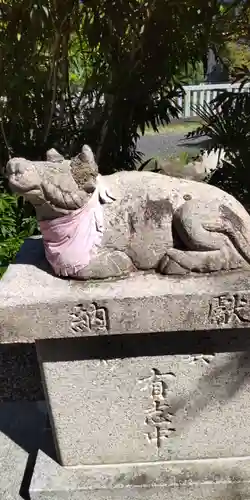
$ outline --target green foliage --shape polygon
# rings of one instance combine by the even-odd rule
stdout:
[[[208,182],[226,190],[241,201],[250,212],[250,183],[249,170],[250,144],[250,92],[244,85],[250,82],[250,31],[249,27],[250,15],[250,4],[248,0],[238,5],[237,15],[232,11],[227,25],[224,29],[228,38],[221,51],[222,55],[228,55],[228,61],[231,72],[235,77],[235,82],[241,82],[240,92],[233,93],[229,91],[224,92],[218,95],[209,106],[207,105],[202,108],[197,108],[197,113],[204,124],[194,132],[189,133],[187,137],[200,137],[205,135],[210,138],[210,149],[223,149],[227,160],[209,176]]]
[[[226,18],[226,22],[222,29],[225,36],[224,42],[217,44],[217,51],[226,66],[229,70],[229,74],[234,78],[235,69],[243,66],[250,67],[250,49],[249,38],[250,32],[249,28],[250,24],[250,4],[249,0],[245,0],[244,2],[232,2],[233,8],[230,9]],[[222,9],[224,13],[228,6],[224,5]]]
[[[150,126],[157,131],[159,125],[168,123],[171,117],[178,117],[177,98],[181,91],[180,78],[186,71],[187,66],[194,67],[207,50],[207,46],[211,33],[215,32],[215,18],[221,16],[217,2],[192,2],[181,0],[171,2],[143,1],[123,1],[122,8],[118,8],[116,3],[104,1],[88,2],[83,28],[92,51],[99,46],[99,58],[98,65],[93,67],[93,79],[98,82],[99,93],[104,96],[105,105],[96,121],[97,128],[92,140],[99,145],[97,155],[102,171],[106,173],[112,164],[116,168],[134,168],[136,162],[139,158],[135,150],[138,126],[143,134],[146,126]]]
[[[91,0],[80,2],[76,0],[30,0],[7,0],[0,5],[0,67],[1,71],[0,88],[0,109],[2,142],[0,146],[0,163],[5,163],[9,153],[39,160],[48,148],[55,147],[65,154],[76,154],[83,142],[88,142],[96,153],[101,171],[106,173],[123,168],[132,169],[140,157],[136,150],[138,126],[142,132],[150,125],[155,131],[159,125],[167,123],[179,113],[177,98],[181,90],[181,74],[189,76],[192,68],[196,72],[210,41],[222,39],[220,28],[229,15],[220,11],[220,1],[194,0],[153,1],[145,0],[126,0],[118,2],[107,0]]]
[[[181,72],[180,78],[183,84],[188,85],[199,85],[200,83],[204,83],[205,78],[204,75],[204,69],[203,62],[199,61],[198,62],[193,65],[192,65],[188,63],[186,66],[185,70],[182,74]]]
[[[230,193],[237,198],[248,208],[250,208],[250,185],[249,168],[250,146],[250,96],[249,92],[243,90],[238,93],[224,92],[218,96],[212,103],[201,108],[197,108],[197,113],[203,123],[196,131],[189,133],[187,137],[197,137],[208,136],[210,139],[210,150],[224,149],[227,160],[222,162],[222,166],[212,173],[209,179],[210,183],[216,185]]]
[[[192,161],[192,156],[189,152],[183,151],[179,154],[179,159],[180,163],[184,166],[188,164],[188,163]]]
[[[5,191],[2,185],[0,183],[0,268],[6,267],[14,258],[25,238],[38,233],[37,223],[30,206],[24,203],[22,198],[14,195],[11,195]]]
[[[228,68],[230,75],[233,75],[235,67],[240,67],[245,66],[250,69],[250,47],[247,43],[243,43],[242,41],[231,41],[226,43],[224,47],[220,50],[220,55],[222,59]]]

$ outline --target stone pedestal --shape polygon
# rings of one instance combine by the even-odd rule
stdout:
[[[228,335],[224,337],[224,349],[231,349],[236,342],[243,352],[217,352],[223,346],[209,335],[205,343],[212,344],[215,352],[189,355],[172,354],[158,355],[142,355],[147,350],[168,351],[167,341],[160,335],[155,335],[153,339],[142,336],[130,339],[120,337],[110,340],[110,351],[117,349],[117,357],[113,359],[102,359],[98,338],[93,343],[86,339],[63,341],[43,341],[38,344],[38,351],[44,377],[46,392],[51,412],[51,419],[58,450],[58,460],[65,466],[133,463],[240,456],[250,455],[250,434],[245,431],[250,412],[250,345],[242,345],[235,332],[236,338],[229,340]]]
[[[79,337],[123,335],[162,332],[200,331],[217,329],[250,328],[250,272],[238,272],[180,277],[167,277],[154,274],[137,273],[127,279],[87,282],[61,279],[54,276],[44,260],[43,246],[40,239],[28,239],[17,258],[16,263],[10,266],[0,282],[0,342],[33,342],[37,339],[56,339]]]
[[[31,499],[66,499],[76,500],[84,498],[117,499],[163,499],[167,495],[175,500],[190,496],[195,499],[246,498],[249,493],[249,470],[250,440],[247,423],[250,411],[250,273],[233,273],[205,276],[192,276],[181,279],[139,274],[119,281],[85,283],[62,280],[53,276],[45,266],[39,240],[31,240],[23,250],[30,261],[22,261],[22,253],[15,264],[10,267],[0,285],[0,340],[7,342],[19,341],[36,342],[37,350],[57,453],[58,465],[39,453],[30,489]]]
[[[143,500],[184,500],[188,499],[195,500],[223,500],[227,499],[234,500],[248,499],[250,494],[250,458],[176,461],[136,464],[68,468],[59,466],[43,453],[39,452],[30,488],[30,500]]]

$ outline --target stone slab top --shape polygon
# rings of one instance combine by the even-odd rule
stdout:
[[[140,500],[148,498],[155,500],[167,498],[174,500],[183,500],[189,497],[193,500],[216,499],[248,498],[249,493],[250,467],[249,457],[223,459],[174,461],[138,464],[116,464],[109,466],[69,467],[61,467],[39,450],[30,487],[30,496],[31,500],[66,498],[70,496],[71,500],[76,500],[84,498],[88,500],[100,500],[112,498],[130,500],[136,498]]]
[[[38,339],[107,335],[177,331],[207,330],[231,328],[250,328],[250,273],[241,271],[204,275],[191,275],[183,277],[172,277],[155,274],[137,273],[127,278],[117,280],[95,281],[82,281],[62,279],[54,276],[45,260],[42,241],[40,237],[26,239],[19,253],[14,264],[10,265],[0,282],[0,342],[33,342]]]

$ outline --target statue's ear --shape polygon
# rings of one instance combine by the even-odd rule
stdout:
[[[117,199],[116,198],[113,194],[105,184],[105,183],[102,176],[99,174],[97,178],[97,186],[99,197],[100,202],[103,204],[109,203],[109,204],[115,201]]]
[[[47,151],[46,156],[46,160],[50,162],[56,163],[60,162],[60,163],[64,161],[64,157],[59,153],[58,152],[56,149],[52,148],[51,149]]]
[[[44,194],[44,198],[53,205],[58,208],[69,210],[76,210],[82,207],[87,203],[88,199],[87,193],[78,190],[76,191],[67,191],[63,189],[58,185],[48,182],[43,181],[41,188]]]
[[[94,155],[92,150],[89,146],[85,144],[83,146],[79,155],[82,162],[85,162],[91,164],[91,163],[95,163],[95,160]]]

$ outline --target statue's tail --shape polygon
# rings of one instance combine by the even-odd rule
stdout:
[[[245,261],[250,265],[250,216],[245,210],[244,218],[240,216],[230,208],[226,206],[221,207],[221,213],[223,222],[221,232],[227,235],[232,242],[238,252]]]

